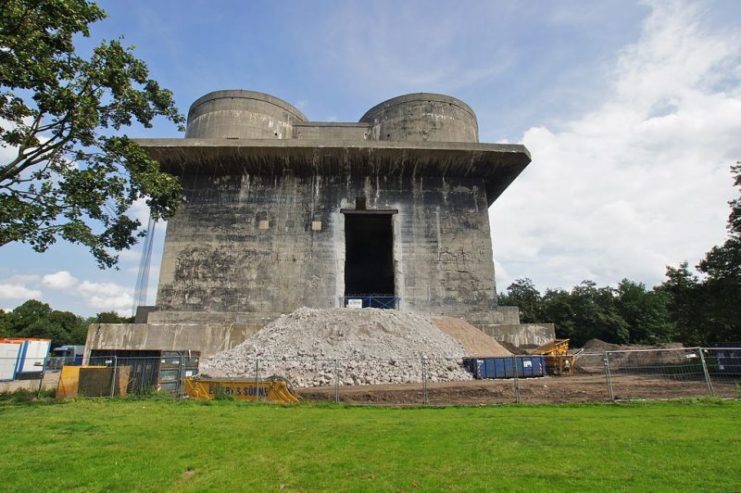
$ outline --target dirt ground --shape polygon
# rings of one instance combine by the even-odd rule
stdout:
[[[606,402],[610,400],[606,379],[601,375],[572,375],[555,377],[551,376],[517,380],[520,403],[559,403]],[[501,380],[479,380],[463,382],[430,383],[427,387],[428,403],[434,405],[469,405],[511,403],[516,402],[515,381],[511,379]],[[709,395],[708,388],[703,380],[678,380],[653,376],[622,375],[612,380],[613,392],[616,400],[645,399],[665,399]],[[424,384],[404,384],[400,385],[345,386],[339,387],[339,397],[342,402],[360,404],[386,404],[407,405],[424,404]],[[296,389],[304,400],[335,400],[335,387],[316,388]],[[738,389],[739,380],[714,383],[714,394],[723,397],[740,397],[741,393]]]
[[[507,356],[511,356],[512,353],[505,348],[497,341],[463,319],[458,319],[450,317],[441,317],[433,319],[433,324],[441,330],[462,344],[468,356],[475,357]]]

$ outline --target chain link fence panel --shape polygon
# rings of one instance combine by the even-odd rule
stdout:
[[[669,399],[712,395],[724,398],[741,398],[741,347],[658,349],[597,352],[580,352],[559,356],[519,355],[498,359],[496,374],[507,378],[475,378],[471,361],[425,356],[404,360],[379,360],[360,357],[332,359],[310,357],[270,359],[260,358],[242,362],[239,372],[228,375],[199,375],[205,377],[223,377],[256,383],[283,380],[301,400],[331,402],[360,405],[431,406],[519,403],[533,404],[539,403],[603,402],[640,399]],[[164,393],[179,397],[187,397],[184,384],[186,378],[199,377],[198,361],[188,359],[186,354],[159,357],[101,356],[89,358],[87,365],[100,367],[102,372],[96,377],[94,391],[87,388],[85,392],[102,397]],[[12,378],[12,370],[0,374],[0,393],[22,389],[33,392],[57,388],[61,370],[52,359],[47,359],[34,374],[21,380]],[[0,368],[8,370],[17,363],[16,359],[0,357]],[[267,400],[267,393],[249,393],[259,400]]]

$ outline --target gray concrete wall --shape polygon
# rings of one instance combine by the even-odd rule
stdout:
[[[372,125],[372,139],[385,141],[478,142],[478,124],[474,111],[465,103],[451,96],[429,93],[414,93],[393,98],[383,102],[372,108],[359,120]]]
[[[93,324],[89,326],[85,348],[85,359],[89,357],[91,350],[98,349],[159,350],[189,350],[200,351],[203,357],[231,348],[242,342],[262,328],[262,325],[228,325],[220,323],[206,325],[189,323],[173,324]]]
[[[293,138],[297,139],[320,140],[362,141],[370,140],[372,133],[372,128],[370,124],[363,123],[325,122],[313,122],[309,123],[295,123],[293,126]]]
[[[368,209],[398,209],[393,218],[396,295],[401,298],[400,309],[463,316],[473,313],[487,313],[496,306],[496,296],[485,185],[482,179],[469,178],[358,176],[271,176],[246,174],[186,175],[183,179],[186,201],[169,223],[161,269],[157,305],[163,311],[212,312],[234,312],[270,317],[304,306],[322,308],[340,306],[344,290],[344,216],[339,209],[354,208],[357,197],[365,198]]]
[[[527,346],[539,346],[555,339],[555,328],[553,323],[539,323],[537,324],[512,324],[496,325],[474,324],[480,329],[496,340],[506,342],[518,347]]]
[[[207,94],[195,101],[191,106],[188,116],[186,138],[195,138],[243,139],[247,138],[270,139],[280,139],[293,138],[292,123],[307,121],[306,117],[297,109],[285,101],[270,95],[254,91],[238,90],[223,90]]]

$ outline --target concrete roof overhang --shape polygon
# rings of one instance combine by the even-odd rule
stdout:
[[[288,174],[297,176],[317,174],[332,175],[376,175],[414,177],[429,176],[481,178],[485,179],[488,202],[490,206],[531,161],[529,151],[523,145],[434,142],[355,141],[295,139],[179,139],[135,139],[151,157],[160,163],[163,170],[178,176],[189,174],[243,172],[270,176]]]

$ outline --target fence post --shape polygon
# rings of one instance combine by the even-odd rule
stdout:
[[[339,375],[338,360],[336,359],[335,358],[334,362],[335,390],[335,403],[339,403],[340,402],[339,395]]]
[[[184,366],[185,362],[184,359],[184,355],[182,352],[179,356],[179,361],[178,384],[178,390],[177,388],[178,397],[183,397],[184,393],[183,391],[184,387],[185,370]]]
[[[115,393],[115,388],[117,372],[117,357],[115,354],[113,357],[113,364],[114,364],[112,372],[111,388],[110,393],[110,397],[114,397]]]
[[[513,360],[513,382],[515,394],[515,403],[519,404],[520,402],[519,380],[518,379],[517,355],[513,355],[512,362]]]
[[[42,390],[43,390],[43,383],[45,375],[46,365],[47,367],[47,357],[44,357],[42,364],[41,374],[37,394],[37,398],[40,398]]]
[[[255,401],[259,401],[261,397],[259,371],[259,357],[257,357],[255,363]]]
[[[611,374],[609,364],[609,352],[605,350],[603,360],[605,369],[605,373],[608,389],[609,397],[611,401],[614,401],[614,394],[612,384]]]
[[[705,379],[709,394],[712,395],[714,394],[714,390],[712,384],[704,355],[705,348],[700,347],[698,349]]]
[[[423,386],[423,402],[425,406],[429,404],[428,390],[427,373],[427,365],[426,356],[423,355],[421,360],[422,364]]]

